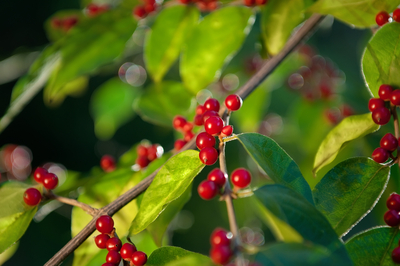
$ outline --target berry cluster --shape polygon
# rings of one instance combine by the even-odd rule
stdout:
[[[116,166],[116,163],[114,157],[110,156],[112,155],[107,155],[102,156],[101,160],[100,161],[100,165],[103,170],[103,171],[107,172],[111,172],[115,170]]]
[[[262,5],[265,5],[267,2],[267,0],[243,0],[243,1],[245,5],[250,7],[253,6],[260,5],[258,6]]]
[[[136,246],[132,243],[124,243],[123,246],[121,241],[115,233],[114,223],[113,218],[107,215],[103,215],[97,219],[96,224],[96,229],[102,234],[95,236],[95,242],[98,248],[103,249],[107,249],[108,253],[106,257],[106,262],[101,266],[112,266],[119,265],[121,259],[129,261],[131,265],[137,266],[141,266],[146,264],[147,260],[147,255],[141,251],[137,251]]]
[[[389,13],[385,11],[381,11],[376,15],[375,20],[378,26],[382,26],[387,23],[389,22],[390,17]],[[398,8],[394,10],[392,16],[393,21],[400,22],[400,8]]]
[[[177,152],[178,151],[189,141],[194,137],[193,129],[195,123],[197,126],[196,119],[193,124],[192,122],[188,122],[183,116],[178,115],[176,116],[175,116],[172,123],[173,123],[173,128],[178,131],[181,132],[184,137],[181,139],[176,140],[174,144],[174,148]]]
[[[224,264],[228,263],[233,254],[233,252],[231,248],[231,236],[232,234],[223,229],[219,228],[216,228],[212,233],[210,239],[211,245],[210,256],[214,263],[219,264]]]
[[[400,195],[396,193],[392,193],[389,197],[386,202],[386,205],[389,210],[384,214],[384,220],[386,224],[392,227],[396,227],[400,225],[400,214],[399,216],[400,208]],[[396,247],[392,252],[392,259],[395,263],[399,263],[400,265],[400,244],[399,242],[399,247]]]
[[[395,136],[390,133],[387,133],[387,134],[383,136],[380,142],[380,147],[376,148],[373,152],[372,155],[372,159],[378,163],[384,163],[390,156],[392,152],[396,150],[399,145],[398,144],[398,140]]]
[[[180,0],[181,3],[186,5],[189,4],[196,4],[199,9],[204,12],[208,11],[212,11],[216,9],[218,7],[218,3],[217,0]]]
[[[155,0],[144,0],[144,4],[136,6],[133,10],[133,15],[138,19],[142,19],[146,17],[149,14],[155,11],[157,7]]]
[[[138,156],[136,160],[136,164],[142,168],[143,168],[147,167],[149,163],[162,156],[164,151],[164,150],[161,145],[157,144],[152,144],[154,145],[148,144],[143,144],[145,143],[138,145],[137,150]]]
[[[109,5],[105,4],[101,5],[101,4],[90,3],[86,8],[86,13],[89,17],[93,17],[105,12],[110,9]]]
[[[394,105],[400,105],[400,90],[395,90],[389,85],[384,84],[380,86],[378,93],[380,98],[374,98],[370,99],[368,105],[369,109],[372,113],[372,118],[375,123],[380,125],[384,125],[389,122],[391,117],[391,113],[389,109],[385,105],[385,101],[387,101]]]
[[[46,189],[51,190],[55,189],[57,187],[58,183],[58,176],[53,173],[49,173],[46,169],[39,167],[35,170],[35,171],[33,175],[35,181],[43,185]],[[38,189],[34,188],[28,188],[25,192],[23,196],[24,201],[27,205],[34,206],[38,205],[40,202],[42,198],[42,196]]]
[[[67,17],[61,18],[56,17],[52,18],[51,22],[51,26],[53,29],[62,30],[67,32],[68,31],[74,26],[78,23],[78,18],[75,16],[71,16]]]

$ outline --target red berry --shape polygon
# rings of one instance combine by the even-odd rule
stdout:
[[[389,157],[389,152],[384,149],[380,147],[378,148],[377,148],[373,151],[372,156],[371,156],[374,161],[378,163],[384,163]]]
[[[372,112],[376,109],[381,107],[385,107],[385,103],[384,100],[383,100],[379,98],[371,98],[369,101],[368,107],[371,112]]]
[[[161,155],[158,150],[160,146],[161,145],[155,144],[154,144],[148,148],[148,153],[147,157],[150,162],[156,159],[161,156]]]
[[[107,215],[103,215],[98,218],[96,222],[96,229],[100,232],[104,234],[109,234],[113,231],[114,225],[114,223],[113,218]]]
[[[106,243],[110,238],[111,237],[106,234],[101,234],[95,237],[95,242],[98,248],[103,249],[107,248],[107,244]]]
[[[214,137],[208,133],[206,132],[202,132],[198,134],[196,138],[196,144],[199,150],[200,150],[206,147],[214,147],[216,143],[216,141]]]
[[[382,138],[380,142],[380,147],[381,147],[388,151],[394,151],[398,146],[398,141],[395,136],[394,136],[390,133],[386,133]]]
[[[389,17],[390,17],[388,13],[389,12],[383,11],[382,11],[377,14],[375,19],[378,26],[382,26],[388,22],[389,21]]]
[[[214,116],[219,117],[219,114],[217,112],[208,110],[209,111],[206,111],[203,115],[203,122],[204,124],[206,120],[209,120],[207,119]]]
[[[156,10],[156,4],[150,3],[149,3],[145,5],[145,9],[147,13],[150,13]]]
[[[43,180],[43,184],[46,189],[51,190],[55,189],[57,187],[58,183],[58,176],[53,173],[47,173]]]
[[[216,9],[217,9],[218,5],[217,1],[212,1],[207,3],[207,7],[208,11],[212,11]]]
[[[207,179],[214,182],[219,188],[221,188],[225,185],[226,181],[226,176],[219,168],[215,168],[208,174]]]
[[[148,150],[147,146],[140,144],[139,146],[138,144],[137,151],[138,156],[147,156],[148,154]]]
[[[242,105],[243,102],[241,97],[239,95],[233,94],[232,95],[228,95],[225,100],[225,106],[226,106],[228,110],[232,111],[236,111],[240,109]]]
[[[400,90],[394,90],[391,94],[390,101],[393,105],[398,105],[396,106],[400,105]]]
[[[182,4],[186,4],[190,3],[190,0],[179,0]]]
[[[187,142],[185,140],[179,139],[175,141],[174,145],[174,149],[177,151],[181,150],[186,144]]]
[[[183,127],[183,131],[186,132],[192,131],[193,127],[193,123],[189,122],[187,122]]]
[[[196,108],[196,114],[198,114],[200,115],[204,114],[205,111],[206,113],[207,109],[202,105],[198,105]]]
[[[230,125],[223,127],[221,131],[221,135],[222,137],[226,137],[232,135],[233,131],[233,127]]]
[[[141,6],[136,6],[133,11],[134,16],[138,18],[138,19],[142,19],[142,18],[146,17],[147,13],[144,6],[140,5]]]
[[[115,264],[109,263],[106,263],[102,264],[102,266],[115,266]]]
[[[231,175],[231,180],[235,187],[241,188],[245,188],[246,187],[250,184],[251,180],[251,175],[249,171],[243,168],[239,168],[235,170],[234,170]]]
[[[372,112],[372,118],[375,123],[379,125],[384,125],[388,123],[390,121],[391,115],[390,111],[386,108],[385,107],[381,107],[376,109]]]
[[[141,167],[139,168],[143,168],[147,167],[150,162],[148,158],[146,157],[148,156],[140,156],[136,159],[135,163]]]
[[[399,22],[400,22],[400,9],[398,8],[394,10],[393,13],[392,17],[394,21]]]
[[[37,167],[33,175],[34,178],[36,182],[41,183],[43,183],[44,178],[48,173],[48,172],[45,168]]]
[[[393,261],[394,262],[398,264],[400,264],[400,247],[396,247],[392,252],[391,256]]]
[[[386,224],[392,227],[398,226],[400,223],[400,216],[398,212],[394,210],[388,210],[384,215],[384,220]]]
[[[229,247],[227,246],[215,246],[217,247],[213,247],[210,252],[210,256],[214,263],[220,264],[224,264],[228,263],[232,255],[232,253]]]
[[[42,198],[41,193],[35,188],[28,188],[24,193],[23,197],[24,201],[27,205],[34,206],[38,205],[40,202]]]
[[[100,8],[98,5],[91,3],[85,8],[87,9],[87,13],[89,16],[93,16],[97,14],[99,12]]]
[[[188,133],[187,131],[184,137],[184,140],[188,142],[194,137],[194,133],[190,131]]]
[[[352,115],[354,114],[354,110],[348,105],[347,104],[343,104],[340,109],[341,109],[341,110],[343,117],[347,117]]]
[[[205,180],[201,182],[198,187],[198,193],[201,198],[205,200],[210,200],[215,197],[218,193],[218,188],[217,184],[212,181],[208,180]]]
[[[220,134],[223,127],[224,127],[224,123],[222,119],[219,117],[213,116],[215,117],[211,117],[205,121],[204,125],[205,131],[211,135],[218,135]]]
[[[116,166],[115,160],[112,156],[108,155],[103,155],[100,161],[100,165],[102,169],[106,172],[111,172],[115,170]]]
[[[230,246],[230,240],[227,235],[228,233],[227,231],[221,228],[216,228],[211,235],[210,240],[211,245],[212,247],[219,246]]]
[[[121,260],[121,256],[118,251],[112,250],[110,250],[107,255],[106,258],[106,262],[114,264],[119,264],[119,263]]]
[[[122,243],[119,238],[115,237],[113,237],[109,239],[106,243],[106,247],[108,251],[112,250],[119,251],[121,249]]]
[[[177,130],[182,130],[184,126],[187,122],[185,118],[181,116],[178,115],[174,117],[173,122],[173,127]]]
[[[244,0],[244,4],[247,6],[254,6],[255,4],[255,0]]]
[[[140,251],[137,251],[132,254],[132,261],[135,266],[141,266],[146,264],[147,260],[147,256],[144,252]]]
[[[267,2],[267,0],[255,0],[256,4],[259,5],[265,5]]]
[[[67,31],[71,29],[76,23],[77,25],[78,19],[75,17],[68,17],[63,20],[63,27],[65,31]]]
[[[396,210],[394,211],[400,212],[400,195],[396,193],[392,193],[387,200],[386,203],[387,208],[391,210]]]
[[[137,251],[136,246],[130,243],[126,243],[122,245],[120,252],[121,257],[124,259],[131,259],[133,253]]]
[[[59,18],[55,17],[51,19],[51,27],[54,29],[58,29],[62,26],[63,22],[63,20]]]
[[[384,84],[380,86],[378,93],[380,98],[385,101],[390,101],[392,90],[393,92],[393,88],[389,85]]]
[[[197,114],[194,118],[194,123],[195,125],[200,126],[204,124],[203,117],[203,115],[201,114]]]
[[[199,157],[203,164],[210,165],[214,164],[217,161],[218,157],[218,152],[215,148],[211,147],[206,147],[200,150]]]
[[[204,104],[205,109],[208,110],[218,112],[220,108],[220,104],[219,104],[218,100],[214,99],[215,98],[211,98],[207,100],[206,101]]]

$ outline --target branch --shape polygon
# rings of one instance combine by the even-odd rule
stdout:
[[[103,208],[99,210],[99,212],[84,229],[73,238],[58,252],[44,265],[47,266],[51,266],[58,265],[88,238],[95,229],[95,223],[98,217],[105,214],[112,216],[115,213],[146,190],[151,183],[160,168],[159,168],[136,186],[131,189],[111,203]],[[268,75],[270,75],[277,66],[304,40],[311,34],[323,17],[317,14],[313,14],[304,24],[288,41],[282,51],[275,56],[269,59],[254,76],[252,76],[236,93],[244,99],[262,83]],[[181,150],[182,151],[195,148],[195,138],[194,138],[184,146]],[[227,110],[225,106],[222,106],[219,114],[224,114]]]
[[[63,203],[81,208],[83,210],[92,216],[96,216],[96,215],[99,211],[98,209],[94,208],[87,204],[77,201],[77,200],[64,197],[56,195],[52,191],[48,191],[45,195],[47,198],[56,200]]]

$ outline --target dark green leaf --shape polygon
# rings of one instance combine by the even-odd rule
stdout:
[[[143,230],[159,216],[162,211],[166,208],[168,204],[180,197],[190,185],[195,176],[199,174],[205,165],[200,161],[198,156],[199,152],[192,150],[187,150],[176,155],[169,160],[159,171],[151,184],[144,194],[140,206],[139,211],[135,218],[132,222],[130,230],[131,234],[136,234]]]
[[[378,227],[363,232],[355,236],[346,242],[346,247],[348,251],[351,258],[356,266],[374,265],[387,266],[392,266],[397,265],[392,261],[391,254],[394,249],[400,245],[398,243],[400,239],[399,228],[382,227]]]
[[[269,55],[275,55],[283,48],[293,29],[301,23],[305,18],[303,11],[305,7],[304,0],[289,0],[285,1],[277,0],[269,0],[267,4],[262,7],[261,27],[264,44]]]
[[[343,236],[374,207],[387,185],[389,178],[389,167],[381,165],[368,158],[352,158],[339,164],[329,171],[316,186],[313,191],[314,198],[317,209],[325,215],[338,235]]]
[[[379,86],[383,84],[388,84],[393,86],[400,87],[400,51],[398,48],[398,44],[400,40],[400,23],[389,23],[378,30],[368,43],[362,59],[362,68],[364,77],[371,93],[374,97],[379,97],[378,94]]]
[[[175,265],[184,266],[190,265],[191,266],[211,266],[215,265],[210,258],[200,254],[188,251],[178,247],[168,246],[170,247],[162,247],[154,251],[150,256],[145,266],[171,266]]]
[[[195,94],[203,89],[217,78],[220,74],[220,70],[224,65],[242,45],[245,38],[254,20],[251,9],[245,7],[233,6],[218,9],[206,16],[193,31],[190,39],[188,39],[183,49],[182,57],[180,63],[180,71],[182,79],[185,85],[191,92]]]
[[[374,26],[376,25],[375,18],[377,14],[381,11],[386,11],[390,14],[399,4],[398,0],[329,0],[319,0],[312,6],[307,10],[310,12],[322,14],[327,15],[332,15],[336,18],[354,26],[362,28]]]
[[[195,107],[195,101],[193,97],[184,87],[181,83],[173,81],[163,81],[162,83],[156,84],[152,84],[150,87],[146,88],[144,93],[135,101],[134,106],[135,111],[140,114],[143,119],[156,124],[171,127],[174,116],[179,114],[185,116],[191,114]]]
[[[272,139],[263,135],[255,133],[245,133],[243,134],[236,135],[236,137],[244,147],[249,154],[255,161],[268,175],[275,183],[284,185],[296,191],[304,196],[309,202],[313,204],[311,189],[306,181],[303,177],[297,165],[289,155]]]
[[[329,164],[335,159],[337,155],[344,147],[348,142],[374,132],[379,129],[379,125],[375,124],[371,117],[371,113],[366,113],[368,114],[350,116],[343,119],[338,125],[333,128],[325,138],[319,147],[314,162],[313,172],[316,173],[323,167]]]
[[[153,78],[155,82],[160,82],[170,67],[178,57],[183,44],[190,34],[198,21],[200,15],[198,10],[195,6],[180,5],[176,5],[165,8],[159,13],[155,22],[146,40],[144,54],[147,69]]]
[[[95,124],[95,132],[97,137],[101,139],[108,139],[113,136],[116,130],[122,125],[131,119],[134,115],[132,107],[133,101],[139,94],[138,88],[133,87],[123,82],[118,78],[112,78],[102,85],[93,93],[90,104],[91,104],[91,111]]]

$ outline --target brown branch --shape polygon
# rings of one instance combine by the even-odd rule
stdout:
[[[49,191],[44,195],[49,199],[53,199],[63,203],[81,208],[83,210],[92,216],[96,216],[96,215],[99,211],[99,210],[87,204],[77,201],[77,200],[64,197],[56,195],[51,191]]]
[[[158,169],[150,175],[136,186],[131,189],[111,203],[100,210],[97,214],[85,228],[73,238],[58,252],[44,265],[46,266],[51,266],[58,265],[88,238],[95,229],[95,222],[99,216],[106,214],[111,216],[146,190],[153,180],[159,169]],[[282,51],[275,56],[269,59],[254,76],[252,76],[236,93],[244,99],[253,91],[257,88],[260,83],[272,72],[284,59],[291,52],[304,40],[311,34],[323,17],[317,14],[315,14],[310,17],[298,31],[293,34],[286,44]],[[195,138],[194,138],[184,146],[181,151],[195,148]],[[220,109],[220,114],[224,114],[226,111],[226,107],[224,106]]]

